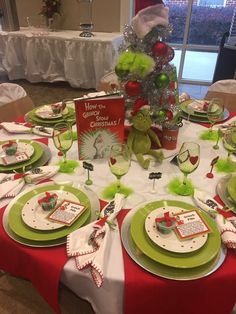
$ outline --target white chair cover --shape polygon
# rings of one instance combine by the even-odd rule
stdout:
[[[0,106],[4,105],[8,103],[12,102],[27,96],[27,94],[23,87],[19,86],[18,84],[10,83],[4,83],[0,84]]]
[[[205,97],[205,99],[209,100],[213,98],[222,98],[224,102],[225,107],[230,111],[236,111],[236,80],[230,79],[228,80],[221,80],[214,83],[210,86]]]

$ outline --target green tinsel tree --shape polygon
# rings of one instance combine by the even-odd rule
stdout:
[[[132,112],[132,108],[144,102],[148,103],[153,121],[157,124],[170,128],[177,125],[181,122],[179,106],[179,97],[176,70],[175,66],[170,63],[174,56],[174,51],[165,41],[171,33],[172,28],[168,21],[168,8],[162,4],[158,4],[142,10],[135,16],[130,25],[125,26],[124,33],[124,42],[120,50],[120,54],[116,64],[115,71],[122,87],[122,91],[126,99],[126,108],[127,116]]]

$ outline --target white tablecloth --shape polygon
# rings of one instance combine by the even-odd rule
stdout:
[[[13,32],[0,32],[0,74],[7,74],[10,80],[21,79],[26,79],[30,82],[45,82],[68,81],[72,87],[91,88],[95,88],[102,76],[114,70],[115,63],[119,47],[122,42],[122,35],[118,33],[108,33],[94,32],[95,37],[85,38],[79,37],[80,31],[68,31],[48,32],[37,29],[31,30],[24,28],[19,31]]]
[[[199,167],[190,176],[195,186],[200,189],[205,191],[213,197],[216,193],[216,186],[219,179],[225,175],[214,172],[214,178],[209,180],[206,176],[207,171],[209,173],[211,160],[217,156],[224,157],[228,154],[220,142],[220,150],[213,150],[213,142],[199,140],[199,133],[207,129],[197,124],[193,123],[188,124],[184,121],[184,125],[180,130],[178,146],[175,151],[164,151],[166,158],[160,166],[144,171],[134,160],[127,175],[122,178],[123,183],[133,188],[136,193],[127,200],[126,207],[133,207],[140,203],[154,199],[176,199],[192,203],[191,197],[175,196],[167,195],[167,183],[175,176],[183,176],[178,168],[174,165],[170,163],[171,158],[178,150],[184,141],[194,141],[199,143],[201,148],[201,155]],[[61,281],[79,296],[89,301],[96,313],[109,314],[121,314],[123,309],[124,270],[119,231],[117,229],[113,234],[113,244],[111,249],[111,253],[104,276],[104,283],[101,288],[97,288],[92,279],[88,270],[78,271],[75,267],[74,259],[72,257],[65,265],[61,277]],[[102,188],[114,181],[114,176],[111,174],[106,160],[97,160],[93,162],[94,166],[94,170],[91,174],[91,178],[94,183],[91,187],[95,192],[100,193]],[[75,174],[71,175],[67,174],[58,174],[55,178],[58,182],[68,180],[73,181],[75,186],[79,183],[83,184],[87,178],[87,172],[80,167]],[[158,171],[162,172],[162,178],[156,182],[156,193],[152,194],[152,184],[148,178],[150,171]],[[78,153],[77,144],[75,141],[72,147],[68,154],[68,159],[78,159]],[[51,139],[49,139],[49,146],[52,151],[52,158],[49,164],[55,164],[58,160],[58,156]],[[0,129],[0,136],[1,140],[13,139],[13,136]],[[14,138],[23,138],[27,139],[32,138],[38,138],[34,135],[18,135]],[[0,202],[0,208],[4,204]]]

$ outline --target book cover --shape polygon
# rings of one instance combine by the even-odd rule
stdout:
[[[124,98],[121,96],[108,96],[106,97],[88,98],[75,100],[76,122],[77,127],[78,141],[79,159],[83,160],[86,159],[95,159],[108,158],[111,146],[117,143],[122,143],[124,139],[124,119],[125,113]]]

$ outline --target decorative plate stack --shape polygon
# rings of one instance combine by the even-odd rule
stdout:
[[[98,199],[82,190],[67,185],[53,184],[42,184],[27,191],[20,194],[10,202],[5,211],[3,217],[3,225],[6,232],[9,236],[17,242],[28,246],[39,247],[47,247],[60,245],[66,243],[66,236],[73,231],[90,222],[91,218],[91,211],[99,208],[99,204]],[[46,193],[50,193],[50,195],[57,195],[57,201],[59,204],[65,200],[73,203],[80,204],[84,207],[82,214],[70,225],[59,223],[54,220],[50,220],[49,217],[53,210],[45,210],[40,206],[39,201]]]
[[[197,211],[202,220],[210,229],[210,233],[204,233],[188,239],[182,240],[177,236],[174,230],[169,233],[161,233],[156,226],[156,217],[159,217],[168,210],[173,215],[184,213],[194,210],[194,206],[183,202],[171,200],[163,200],[161,201],[154,201],[139,207],[135,210],[131,210],[126,216],[123,222],[121,233],[123,243],[126,250],[133,260],[143,268],[152,273],[161,277],[178,280],[191,280],[200,278],[208,275],[220,267],[224,260],[226,254],[224,249],[221,245],[221,238],[215,222],[208,215],[203,212]]]
[[[180,104],[180,107],[182,111],[182,117],[187,120],[189,120],[195,122],[204,123],[208,123],[209,121],[207,116],[207,112],[204,108],[205,104],[209,103],[209,101],[203,100],[188,100]],[[226,109],[224,109],[224,115],[220,121],[218,122],[226,120],[229,116],[229,111]]]
[[[57,105],[55,104],[48,104],[50,105],[45,105],[35,108],[26,114],[25,119],[26,121],[34,124],[43,126],[52,127],[57,123],[58,123],[62,122],[66,120],[70,120],[73,124],[75,121],[75,116],[74,118],[75,113],[74,109],[68,106],[62,111],[64,112],[58,112],[53,109],[53,105]]]
[[[0,141],[0,172],[13,172],[13,170],[19,172],[25,171],[28,169],[43,166],[48,162],[51,157],[51,153],[47,145],[40,142],[27,140],[13,140],[11,141]],[[11,153],[7,153],[5,147],[10,145],[13,142],[16,146],[16,151]]]
[[[221,199],[227,207],[231,209],[235,214],[236,212],[236,175],[234,175],[230,174],[220,179],[217,185],[217,192]]]

